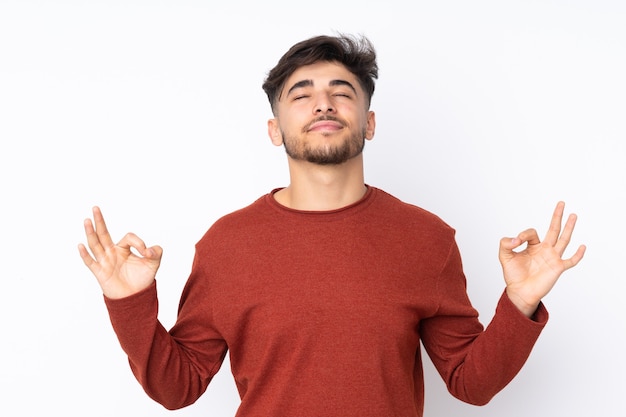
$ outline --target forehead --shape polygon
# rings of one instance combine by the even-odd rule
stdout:
[[[287,91],[295,84],[304,80],[308,80],[312,81],[314,86],[324,86],[329,85],[331,81],[338,80],[344,80],[350,82],[356,89],[361,87],[355,75],[350,72],[344,65],[336,62],[319,62],[313,64],[300,67],[293,72],[287,79],[282,91]]]

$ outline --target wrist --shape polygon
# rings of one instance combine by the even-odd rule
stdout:
[[[523,314],[530,319],[534,315],[539,305],[540,300],[532,301],[528,301],[526,297],[524,297],[514,290],[509,287],[506,288],[506,293],[508,297],[514,306]]]

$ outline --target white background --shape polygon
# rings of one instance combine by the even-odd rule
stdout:
[[[234,416],[238,401],[227,362],[200,401],[184,410],[168,412],[148,398],[134,380],[109,324],[99,287],[78,256],[77,243],[83,241],[82,221],[96,204],[101,206],[116,240],[129,230],[166,249],[158,278],[162,321],[168,328],[174,323],[179,294],[190,270],[194,244],[218,217],[245,205],[275,187],[288,184],[284,150],[272,146],[266,134],[266,120],[272,116],[260,83],[288,46],[307,37],[338,31],[368,35],[379,52],[380,77],[372,106],[379,122],[376,137],[365,149],[367,182],[434,212],[456,228],[468,278],[468,291],[486,324],[504,287],[496,254],[499,239],[533,226],[544,234],[554,205],[562,199],[580,218],[572,246],[588,244],[588,254],[578,267],[566,273],[545,301],[552,317],[522,372],[488,406],[475,408],[451,397],[428,362],[426,366],[426,416],[624,416],[626,324],[624,256],[626,168],[626,7],[622,1],[367,1],[300,3],[293,1],[0,1],[0,341],[0,415],[19,416],[60,413],[75,416]]]

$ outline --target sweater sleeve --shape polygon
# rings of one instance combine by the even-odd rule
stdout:
[[[421,325],[421,335],[424,346],[433,363],[445,382],[450,393],[462,401],[476,405],[485,405],[515,377],[529,356],[533,347],[548,319],[548,313],[542,303],[531,320],[514,307],[505,292],[501,295],[493,318],[485,330],[479,321],[477,312],[471,305],[466,292],[466,283],[457,246],[454,244],[442,272],[439,285],[440,307],[436,315],[423,321]]]
[[[197,308],[188,305],[183,308],[187,313],[186,317],[181,317],[181,310],[174,329],[168,332],[157,319],[158,306],[156,282],[149,287],[134,295],[121,299],[112,300],[105,297],[105,301],[114,330],[124,351],[127,355],[131,369],[136,378],[148,395],[167,409],[178,409],[194,403],[206,389],[210,381],[220,368],[227,350],[225,343],[218,334],[207,329],[205,317],[203,321],[196,320],[198,315]],[[195,318],[189,321],[189,316],[195,314]],[[198,330],[204,326],[204,331]]]

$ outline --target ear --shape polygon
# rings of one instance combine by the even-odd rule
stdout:
[[[282,146],[283,142],[282,134],[279,125],[278,121],[275,117],[274,119],[268,119],[268,134],[272,143],[276,146]]]
[[[372,111],[368,111],[365,135],[365,139],[370,140],[372,140],[374,136],[375,132],[376,121],[375,120],[375,113]]]

